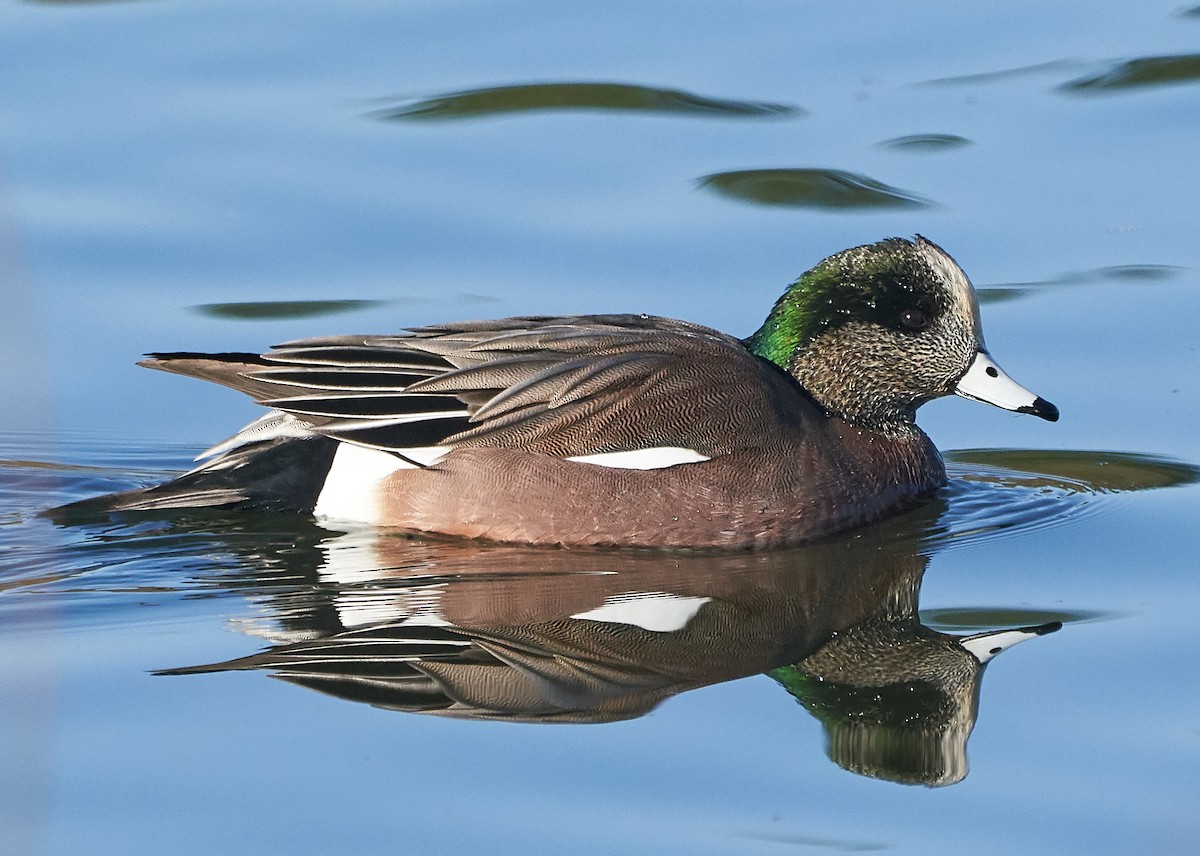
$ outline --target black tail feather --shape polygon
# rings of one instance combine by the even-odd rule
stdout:
[[[331,467],[338,441],[329,437],[314,435],[302,438],[278,438],[237,448],[164,484],[86,499],[53,509],[50,516],[65,522],[84,516],[101,515],[116,512],[150,512],[200,508],[311,513]]]

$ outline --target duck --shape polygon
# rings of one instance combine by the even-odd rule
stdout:
[[[183,509],[263,510],[304,514],[332,523],[373,525],[418,534],[544,546],[757,550],[801,545],[880,520],[927,502],[946,482],[945,466],[933,442],[916,424],[917,409],[950,393],[1056,422],[1058,409],[1004,373],[985,347],[977,298],[968,276],[946,251],[920,235],[853,247],[827,257],[788,286],[757,331],[743,340],[696,323],[642,314],[531,316],[417,327],[392,335],[341,335],[288,341],[261,353],[151,352],[139,365],[225,385],[253,398],[269,412],[201,454],[195,468],[165,483],[79,502],[92,512],[159,512]]]

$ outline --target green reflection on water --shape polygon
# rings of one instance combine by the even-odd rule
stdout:
[[[716,173],[700,178],[698,185],[741,200],[760,204],[828,209],[884,208],[911,208],[929,206],[930,202],[907,192],[862,175],[831,169],[780,168],[776,169],[755,169]]]
[[[921,82],[917,86],[950,86],[984,84],[999,82],[1013,78],[1060,72],[1066,69],[1078,67],[1078,62],[1067,60],[1055,60],[1030,65],[987,72],[965,74],[932,79]]]
[[[252,320],[289,319],[326,316],[385,305],[388,301],[376,300],[311,300],[307,301],[275,301],[212,303],[195,305],[188,308],[200,314],[221,319]]]
[[[800,108],[782,104],[709,98],[678,90],[614,83],[543,83],[482,88],[450,93],[379,111],[372,115],[385,120],[428,121],[461,119],[539,111],[582,110],[601,110],[742,118],[800,116],[805,112]]]
[[[1001,303],[1027,296],[1029,289],[1020,287],[982,287],[976,289],[977,300],[981,305]]]
[[[1200,467],[1168,458],[1130,453],[1102,451],[989,449],[951,451],[945,456],[948,461],[1006,468],[1042,476],[1047,480],[1058,478],[1078,483],[1096,492],[1133,491],[1187,485],[1200,482]]]
[[[1169,279],[1179,274],[1184,268],[1170,265],[1122,265],[1095,269],[1091,274],[1098,278],[1134,281],[1159,281]]]
[[[977,296],[981,304],[1004,302],[1024,297],[1041,288],[1088,284],[1101,280],[1111,280],[1146,283],[1164,281],[1175,277],[1185,269],[1179,266],[1156,264],[1132,264],[1105,267],[1062,274],[1045,280],[990,285],[977,287]]]
[[[944,633],[961,632],[971,633],[990,630],[996,626],[1047,624],[1053,622],[1068,624],[1094,621],[1112,618],[1116,614],[1093,610],[1054,610],[1008,607],[959,607],[921,610],[921,621],[930,628]]]
[[[903,152],[930,153],[950,150],[965,147],[972,144],[971,140],[961,136],[952,134],[932,133],[903,136],[890,139],[883,141],[877,144],[881,147]]]
[[[1081,77],[1063,84],[1060,89],[1067,92],[1083,94],[1194,82],[1200,80],[1200,54],[1147,57],[1119,63],[1100,74]]]

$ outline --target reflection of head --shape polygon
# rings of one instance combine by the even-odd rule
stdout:
[[[1059,623],[960,637],[938,633],[922,626],[916,618],[867,622],[836,635],[826,646],[800,662],[770,672],[823,725],[827,736],[827,752],[832,761],[855,773],[902,783],[941,786],[960,782],[968,772],[966,745],[977,715],[979,689],[984,666],[993,655],[1017,642],[1059,629]]]

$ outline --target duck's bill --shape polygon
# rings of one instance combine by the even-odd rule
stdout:
[[[959,381],[954,391],[958,395],[1020,413],[1028,413],[1053,422],[1058,420],[1059,414],[1057,407],[1018,384],[997,365],[987,352],[981,349],[976,354],[966,372]]]

